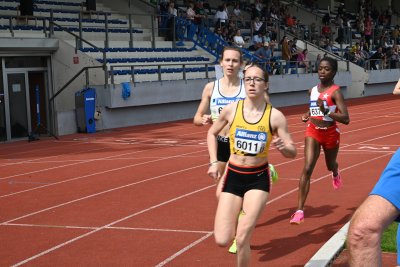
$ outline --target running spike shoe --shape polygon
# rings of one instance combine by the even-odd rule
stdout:
[[[277,172],[275,168],[272,164],[269,164],[269,170],[271,179],[273,184],[277,182],[279,177]]]
[[[290,224],[296,224],[298,225],[304,222],[304,212],[301,210],[297,210],[291,217]]]
[[[334,189],[336,190],[342,187],[342,181],[340,173],[338,172],[336,176],[335,177],[332,172],[332,183]]]

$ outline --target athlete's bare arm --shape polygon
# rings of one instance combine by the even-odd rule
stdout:
[[[394,95],[400,95],[400,78],[396,85],[393,92]]]
[[[219,180],[222,174],[219,169],[216,163],[217,161],[217,136],[220,131],[231,121],[235,110],[236,110],[237,102],[235,102],[227,105],[221,112],[218,119],[214,122],[208,131],[207,136],[207,141],[208,149],[210,157],[210,167],[208,171],[209,175],[216,180]]]
[[[301,119],[303,122],[307,122],[309,119],[310,115],[310,111],[308,108],[307,112],[302,115]],[[311,90],[313,89],[309,89],[308,92],[309,96],[311,94]]]
[[[348,110],[346,104],[345,104],[343,95],[341,91],[340,90],[336,90],[332,95],[332,97],[336,105],[339,112],[331,113],[328,115],[334,120],[347,125],[351,122],[350,121]]]
[[[194,117],[193,122],[196,126],[200,126],[212,123],[211,116],[210,114],[207,114],[209,110],[210,102],[212,91],[214,84],[214,82],[209,82],[211,83],[206,84],[203,90],[201,101],[196,112]]]

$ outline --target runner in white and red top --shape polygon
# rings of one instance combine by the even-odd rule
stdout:
[[[291,217],[290,224],[301,224],[304,220],[304,206],[310,187],[310,179],[317,161],[320,155],[321,146],[324,152],[327,169],[332,172],[332,184],[334,189],[339,189],[342,185],[342,180],[338,168],[337,157],[339,149],[340,139],[340,132],[336,122],[339,122],[347,125],[350,121],[348,111],[344,102],[344,98],[339,86],[334,83],[333,79],[336,74],[338,63],[334,58],[325,57],[320,62],[318,69],[320,84],[309,90],[310,98],[309,110],[302,117],[302,121],[307,123],[305,138],[304,156],[305,160],[304,165],[299,182],[298,203],[297,210]]]

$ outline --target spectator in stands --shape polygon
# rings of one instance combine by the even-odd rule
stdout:
[[[174,1],[170,1],[168,5],[168,9],[167,11],[170,18],[172,17],[176,17],[177,15],[177,9],[175,7],[175,3]]]
[[[263,27],[263,23],[260,19],[259,17],[256,17],[253,22],[252,26],[253,30],[253,35],[255,35],[259,33],[259,32],[263,30],[262,27]]]
[[[200,1],[196,2],[195,12],[197,16],[195,16],[194,23],[198,25],[204,26],[205,24],[206,23],[206,26],[209,24],[205,21],[207,20],[207,14],[205,10],[203,5],[203,1]]]
[[[392,38],[394,42],[395,45],[400,45],[400,32],[399,25],[396,25],[392,32]]]
[[[252,40],[252,44],[249,48],[249,50],[254,51],[255,51],[259,48],[263,46],[264,41],[265,43],[263,32],[259,31],[256,35],[253,36]]]
[[[173,41],[173,35],[175,30],[174,25],[174,21],[177,15],[177,10],[175,7],[175,3],[174,1],[170,1],[168,5],[167,13],[168,15],[168,26],[167,26],[169,30],[167,34],[168,34],[167,40],[172,41]]]
[[[241,48],[245,47],[245,43],[246,44],[241,34],[241,30],[237,28],[236,33],[233,37],[233,45]]]
[[[277,36],[278,28],[277,23],[275,23],[271,17],[267,19],[266,24],[266,31],[269,32],[269,37],[270,35],[271,40],[277,40]]]
[[[377,70],[376,64],[381,64],[381,66],[383,66],[385,61],[386,61],[386,56],[382,51],[382,47],[378,47],[376,52],[369,58],[370,69],[373,70]]]
[[[271,7],[270,10],[270,17],[275,20],[279,20],[279,12],[275,7]]]
[[[214,17],[214,21],[216,26],[225,26],[227,23],[229,19],[227,12],[224,10],[224,6],[222,5],[221,4],[218,8],[218,10],[215,15]]]
[[[186,19],[191,22],[191,23],[187,25],[187,35],[189,39],[193,38],[195,34],[197,31],[197,25],[193,24],[195,19],[198,15],[195,13],[194,8],[194,4],[191,2],[189,2],[187,7],[186,14]]]
[[[318,67],[320,63],[321,59],[321,54],[318,54],[316,59],[315,64],[314,72],[318,72]]]
[[[268,73],[272,73],[271,61],[272,55],[272,51],[270,47],[269,46],[269,42],[264,42],[263,47],[259,48],[254,54],[256,56],[261,59],[260,62],[260,63],[263,67],[265,64],[265,69]]]
[[[371,15],[368,15],[365,20],[364,23],[364,36],[365,40],[369,47],[371,46],[371,40],[373,27],[373,23]]]
[[[211,7],[208,1],[209,0],[203,0],[203,7],[208,10],[208,14],[212,13],[211,12]]]
[[[394,69],[399,67],[400,57],[400,45],[394,45],[391,51],[390,60],[390,69]],[[399,245],[400,247],[400,244]]]
[[[232,13],[231,20],[235,22],[237,28],[239,26],[244,26],[245,24],[244,17],[241,11],[240,7],[241,6],[237,3],[234,8]]]
[[[222,30],[222,38],[231,45],[232,45],[233,39],[233,35],[232,37],[231,31],[230,33],[228,27],[223,27]]]
[[[215,27],[214,29],[214,33],[219,37],[223,39],[225,38],[222,36],[222,28],[220,27]]]
[[[289,40],[289,45],[291,54],[290,61],[295,62],[297,61],[298,57],[299,51],[297,47],[297,38],[292,39],[294,40]]]
[[[325,13],[325,14],[322,19],[322,23],[325,25],[331,24],[330,23],[330,17],[329,13]]]
[[[364,20],[360,18],[357,18],[356,20],[357,30],[359,34],[360,34],[363,39],[364,37]]]
[[[323,37],[331,39],[333,32],[332,34],[332,30],[330,24],[324,24],[321,29],[321,34]]]
[[[261,18],[262,17],[263,5],[261,1],[262,0],[255,0],[255,6],[257,17]]]
[[[307,48],[306,50],[305,48],[302,52],[298,53],[297,57],[297,61],[299,65],[299,67],[304,67],[307,74],[309,72],[310,68],[310,62],[307,56],[308,52]]]
[[[364,52],[370,53],[369,52],[369,46],[367,42],[363,39],[361,39],[360,42],[360,49]],[[368,55],[366,58],[367,58],[370,56]]]
[[[272,41],[271,36],[271,34],[268,30],[266,33],[265,31],[264,38],[264,42],[271,42]]]
[[[295,24],[294,17],[293,17],[289,14],[287,14],[286,19],[286,25],[288,28],[292,28]]]
[[[289,45],[289,40],[287,36],[283,36],[283,37],[280,42],[281,47],[282,51],[282,59],[286,61],[285,66],[285,73],[289,73],[288,72],[290,66],[291,52]]]
[[[232,33],[233,33],[232,36],[235,35],[237,29],[240,29],[238,28],[237,28],[234,21],[233,20],[229,20],[228,26],[227,24],[225,27],[228,28],[229,32]]]
[[[364,68],[366,58],[365,57],[362,51],[360,46],[358,46],[358,47],[354,54],[353,62],[359,66],[363,67]]]
[[[342,16],[344,13],[344,3],[340,3],[338,8],[337,9],[338,16]]]
[[[344,21],[342,17],[343,16],[338,16],[338,35],[336,39],[335,40],[337,43],[342,44],[344,41]]]
[[[196,14],[194,8],[194,4],[191,2],[189,2],[187,7],[186,14],[186,19],[191,20],[189,21],[194,21],[194,20],[196,16]]]

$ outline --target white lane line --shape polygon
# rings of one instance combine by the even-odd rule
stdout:
[[[368,163],[374,161],[378,159],[392,155],[394,153],[386,153],[388,154],[378,156],[372,159],[368,160],[358,163],[352,165],[341,169],[340,168],[341,172],[342,172],[346,170],[352,169],[352,168],[360,166],[366,163]],[[281,195],[274,198],[267,202],[267,206],[268,205],[288,195],[297,191],[298,191],[298,187],[295,188]],[[330,172],[329,174],[312,179],[310,183],[314,183],[326,178],[331,177],[331,176]]]
[[[209,233],[197,240],[193,242],[189,245],[185,247],[179,251],[172,255],[168,258],[156,265],[156,267],[161,267],[172,261],[174,259],[184,253],[188,250],[210,237],[213,233]]]
[[[38,211],[23,215],[19,217],[0,223],[0,225],[6,224],[14,221],[34,215],[50,210],[67,205],[73,203],[83,200],[87,199],[107,193],[128,187],[146,182],[164,177],[194,169],[204,166],[209,164],[202,164],[204,165],[200,165],[184,169],[179,170],[174,172],[164,174],[157,176],[152,177],[147,179],[135,182],[121,186],[113,188],[83,197],[66,202],[46,208]]]
[[[212,233],[212,231],[200,230],[196,230],[174,229],[170,229],[154,228],[132,227],[123,227],[109,226],[111,227],[106,227],[102,229],[123,230],[144,231],[170,232],[187,233],[196,233],[205,234]],[[1,225],[5,227],[7,226],[26,227],[47,228],[51,228],[72,229],[77,229],[92,230],[100,228],[100,227],[81,226],[61,225],[56,225],[34,224],[12,223],[8,223],[4,225]]]
[[[87,160],[83,162],[79,162],[75,163],[67,164],[64,165],[47,168],[34,171],[26,172],[9,176],[0,178],[0,180],[3,180],[16,177],[23,176],[27,175],[41,172],[51,170],[57,169],[65,167],[73,166],[85,163],[94,162],[101,160],[101,159],[96,158],[96,159]],[[152,149],[148,149],[139,151],[135,151],[127,153],[123,153],[118,155],[109,156],[104,158],[105,159],[115,158],[115,157],[127,155],[144,152],[157,149],[158,148],[150,148]]]
[[[54,246],[31,257],[17,263],[11,266],[17,267],[27,263],[33,260],[56,250],[67,245],[98,232],[99,231],[116,224],[146,212],[165,205],[178,200],[189,196],[203,191],[216,186],[214,184],[209,186],[205,187],[180,196],[161,203],[150,207],[117,220],[84,234],[78,236],[60,244],[56,246]],[[209,233],[207,236],[212,234]]]
[[[177,156],[173,156],[166,158],[151,160],[139,163],[128,165],[122,167],[111,169],[104,171],[98,172],[76,177],[61,181],[50,184],[35,187],[24,190],[23,190],[0,196],[0,200],[2,198],[13,196],[19,194],[24,193],[43,188],[55,185],[62,184],[67,182],[74,181],[89,177],[95,176],[101,174],[109,173],[115,171],[117,171],[133,167],[164,160],[167,159],[178,158],[184,156],[185,154],[182,154]],[[186,154],[191,154],[196,153],[202,152],[205,150],[201,150],[199,151],[191,152]],[[206,164],[202,164],[204,165],[199,165],[201,166],[208,165]],[[144,180],[144,181],[148,180],[152,180],[150,179],[152,178]]]

